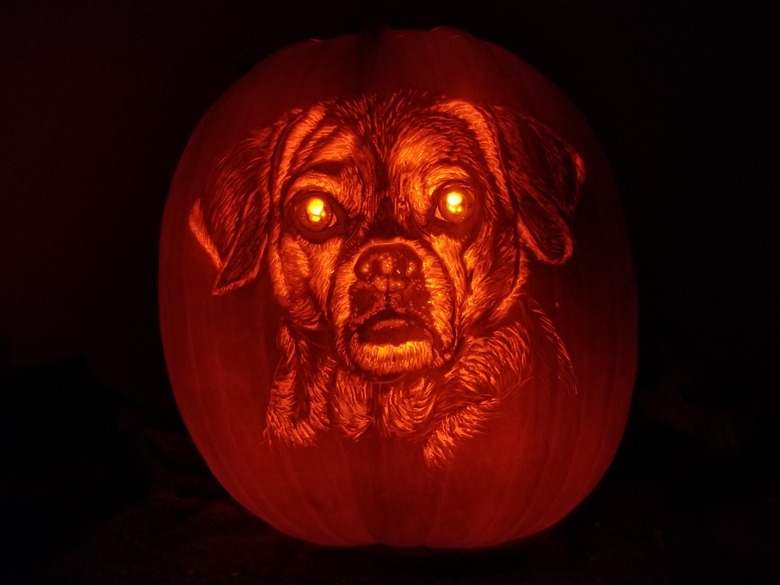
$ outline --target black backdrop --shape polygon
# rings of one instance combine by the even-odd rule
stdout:
[[[138,2],[122,6],[84,0],[60,3],[34,0],[0,9],[0,437],[3,530],[13,543],[0,553],[0,582],[243,583],[390,583],[399,582],[482,583],[754,582],[776,577],[780,507],[776,362],[776,198],[777,24],[766,2],[516,2],[356,2]],[[157,243],[166,193],[178,158],[199,118],[225,89],[268,53],[299,40],[345,35],[379,23],[407,29],[454,25],[509,49],[547,75],[579,106],[594,128],[612,162],[624,201],[640,292],[640,366],[631,418],[620,453],[602,485],[568,520],[535,540],[481,553],[399,552],[376,547],[351,551],[316,548],[281,536],[247,515],[224,496],[188,442],[168,386],[158,332],[156,298]]]

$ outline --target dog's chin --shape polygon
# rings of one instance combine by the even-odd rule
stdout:
[[[350,340],[349,349],[353,362],[361,369],[380,378],[389,376],[419,372],[434,365],[434,334],[413,320],[399,317],[370,320],[353,333]]]

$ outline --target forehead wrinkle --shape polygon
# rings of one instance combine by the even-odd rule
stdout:
[[[452,115],[428,110],[414,116],[402,131],[393,150],[393,160],[401,166],[408,166],[422,170],[427,164],[446,164],[462,166],[473,170],[486,168],[485,157],[479,140],[466,121]]]
[[[343,181],[347,177],[361,174],[360,169],[365,166],[363,160],[365,156],[360,137],[355,133],[355,127],[329,115],[319,121],[318,125],[312,128],[307,136],[300,141],[298,150],[293,154],[290,172],[290,177],[294,179],[311,172],[323,175],[327,175],[338,181]]]
[[[423,190],[423,179],[430,171],[434,167],[442,163],[446,158],[448,143],[445,138],[439,135],[426,135],[425,131],[413,128],[408,132],[402,134],[390,153],[388,169],[391,184],[397,199],[408,204],[409,214],[416,216],[417,222],[423,222],[431,206],[431,200]]]
[[[291,172],[295,167],[295,161],[302,145],[308,140],[313,131],[320,126],[325,115],[325,109],[321,104],[313,107],[309,110],[300,114],[284,137],[281,147],[275,156],[275,162],[274,166],[278,169],[278,176],[283,177],[289,176]]]
[[[404,129],[392,150],[390,160],[391,178],[399,196],[409,201],[414,213],[418,215],[418,221],[424,220],[433,203],[430,190],[449,180],[486,181],[484,157],[478,142],[464,122],[451,116],[427,112],[427,115],[418,116]]]
[[[319,128],[308,137],[296,154],[294,167],[304,171],[315,166],[325,166],[324,163],[346,163],[353,154],[356,137],[347,129],[332,124]]]
[[[367,219],[371,218],[378,209],[380,201],[387,193],[388,164],[388,145],[392,143],[396,133],[397,120],[395,116],[386,114],[387,105],[384,101],[369,97],[363,97],[352,101],[336,104],[334,114],[351,138],[349,145],[352,155],[350,174],[354,180],[360,183],[361,196],[354,211],[364,214]]]
[[[389,159],[392,166],[401,170],[420,169],[432,164],[437,164],[448,157],[452,146],[449,138],[439,133],[432,132],[427,128],[411,127],[402,133],[390,152]]]
[[[317,166],[323,166],[333,162],[341,163],[332,169],[337,171],[337,176],[343,187],[341,201],[352,213],[359,213],[365,205],[366,201],[371,199],[371,194],[374,190],[376,181],[376,168],[371,147],[355,130],[355,126],[347,126],[340,129],[339,133],[335,135],[316,152],[312,159],[312,163]]]
[[[346,124],[352,126],[361,143],[365,147],[375,194],[381,198],[390,187],[390,176],[394,150],[404,133],[413,126],[415,116],[421,109],[420,96],[408,96],[402,91],[385,97],[365,96],[342,105],[338,108],[339,116]],[[378,198],[371,203],[378,203]]]

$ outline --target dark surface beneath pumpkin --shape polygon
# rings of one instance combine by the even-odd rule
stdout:
[[[349,549],[314,546],[280,534],[236,504],[212,477],[176,416],[153,418],[99,386],[83,360],[73,359],[3,374],[4,399],[2,420],[4,544],[0,583],[75,584],[394,584],[455,584],[770,583],[778,573],[780,507],[770,494],[777,494],[777,465],[757,445],[741,457],[726,457],[721,439],[729,441],[728,423],[710,419],[710,435],[681,433],[635,410],[615,463],[593,494],[558,526],[526,540],[480,551],[441,551],[373,546]]]

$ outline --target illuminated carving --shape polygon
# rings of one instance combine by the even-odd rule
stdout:
[[[568,145],[542,124],[504,109],[417,92],[398,92],[388,96],[368,96],[331,101],[287,113],[274,126],[256,131],[222,159],[209,188],[192,207],[189,227],[217,267],[214,295],[223,295],[250,282],[266,267],[283,317],[277,340],[281,358],[270,393],[266,433],[270,439],[301,446],[313,444],[321,434],[332,429],[353,440],[369,433],[420,441],[425,463],[438,466],[453,456],[460,441],[477,434],[506,397],[532,378],[547,384],[550,392],[576,392],[576,383],[568,354],[552,323],[523,289],[529,275],[529,257],[557,266],[568,261],[574,247],[570,229],[584,176],[584,164]]]

